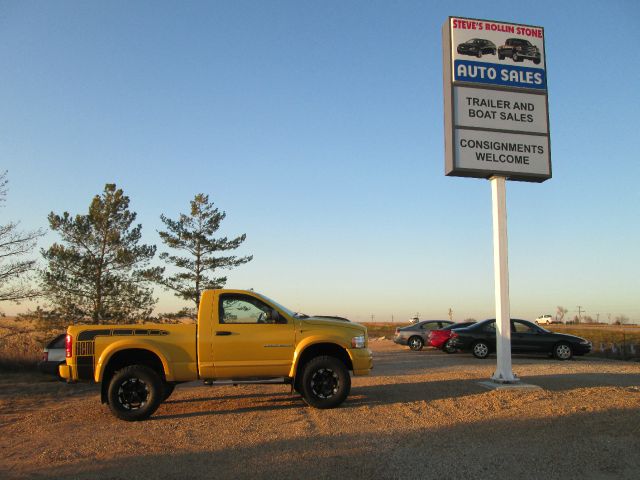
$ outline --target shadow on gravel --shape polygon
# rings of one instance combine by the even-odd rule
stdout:
[[[5,399],[12,399],[17,396],[40,397],[58,397],[90,395],[99,393],[99,385],[91,383],[85,383],[69,384],[56,378],[56,377],[35,372],[26,373],[22,372],[18,373],[14,372],[10,373],[3,372],[0,376],[0,400]]]
[[[495,479],[588,478],[633,479],[640,468],[640,436],[636,435],[640,427],[640,418],[635,411],[613,409],[595,413],[578,412],[561,417],[534,419],[515,418],[453,424],[442,428],[416,428],[409,424],[406,429],[379,433],[360,432],[348,419],[335,426],[334,433],[292,436],[285,425],[274,427],[284,439],[274,438],[274,431],[264,431],[261,441],[237,442],[238,438],[211,436],[212,428],[206,429],[196,451],[184,449],[195,446],[174,445],[168,440],[164,453],[144,454],[144,444],[137,444],[137,454],[100,461],[93,459],[80,459],[72,465],[53,466],[46,472],[29,471],[21,478],[49,478],[53,471],[58,479],[121,479],[142,478],[165,479],[297,479],[301,478],[346,479],[490,478]],[[0,466],[0,477],[13,478],[10,470]]]
[[[177,399],[176,400],[170,399],[164,403],[176,403],[174,404],[187,403],[202,402],[220,400],[222,399],[227,400],[243,399],[254,398],[262,398],[285,397],[292,397],[288,392],[282,393],[261,393],[249,394],[227,395],[213,396],[204,398],[198,397],[199,398]],[[207,387],[212,389],[212,391],[215,391],[215,387]]]
[[[282,410],[297,409],[306,405],[300,396],[287,394],[283,395],[274,394],[268,395],[258,395],[248,394],[245,396],[224,396],[207,398],[190,399],[183,403],[188,403],[192,406],[191,411],[178,413],[170,413],[162,414],[163,409],[162,405],[157,413],[151,417],[146,421],[159,421],[171,419],[182,419],[198,417],[219,416],[217,415],[251,413]],[[247,407],[238,407],[232,403],[228,408],[222,408],[218,405],[212,404],[212,402],[225,402],[225,404],[230,400],[238,400],[243,399],[254,400],[261,397],[265,398],[257,403]],[[165,406],[167,410],[171,408],[171,403],[182,403],[179,400],[174,402],[169,401]]]
[[[448,398],[456,398],[483,393],[488,391],[479,385],[477,380],[449,380],[445,381],[400,383],[352,387],[350,396],[339,409],[349,409],[363,406],[390,405],[411,402],[430,401]],[[165,415],[161,410],[149,419],[150,421],[220,415],[225,414],[236,414],[295,409],[307,406],[299,394],[279,393],[258,394],[250,393],[243,395],[221,395],[217,397],[204,397],[181,400],[168,401],[165,405],[166,410],[171,410],[171,404],[189,404],[190,411],[173,414],[169,411]],[[214,405],[210,402],[228,402],[241,399],[253,401],[252,406],[240,407],[231,402],[228,408],[221,408],[220,404]]]
[[[640,374],[592,373],[572,373],[570,374],[542,375],[536,376],[527,376],[522,378],[523,382],[539,386],[550,391],[561,391],[572,390],[578,388],[603,387],[640,387]]]

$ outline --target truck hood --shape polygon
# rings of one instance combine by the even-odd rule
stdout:
[[[301,324],[305,325],[318,326],[331,326],[347,328],[364,332],[366,331],[366,327],[356,323],[352,322],[347,319],[341,317],[321,316],[315,316],[299,320]]]

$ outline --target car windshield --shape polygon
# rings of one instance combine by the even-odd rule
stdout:
[[[286,314],[291,317],[296,317],[299,315],[305,315],[303,314],[294,312],[262,294],[256,293],[257,297],[258,296],[267,302],[273,305],[278,309],[282,311]],[[297,317],[300,318],[305,318],[303,317]]]

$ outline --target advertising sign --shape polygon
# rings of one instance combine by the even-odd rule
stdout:
[[[443,26],[443,47],[445,114],[445,175],[489,178],[494,175],[501,175],[513,180],[541,182],[551,177],[546,65],[543,28],[485,20],[450,17]]]

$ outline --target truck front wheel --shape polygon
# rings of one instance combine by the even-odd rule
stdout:
[[[162,380],[154,370],[144,365],[132,365],[123,368],[115,373],[111,379],[108,390],[108,403],[113,414],[120,419],[127,421],[137,421],[146,419],[154,413],[162,401],[165,393]]]
[[[313,407],[321,409],[334,408],[341,404],[347,397],[350,391],[351,383],[349,372],[344,363],[335,357],[325,356],[319,356],[309,361],[304,367],[302,374],[302,395],[307,404]]]

